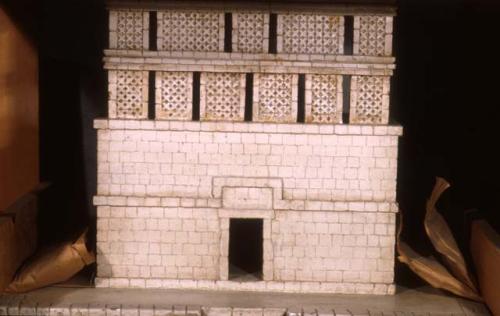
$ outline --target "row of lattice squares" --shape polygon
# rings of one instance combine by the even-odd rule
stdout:
[[[225,50],[225,38],[226,34],[225,13],[216,11],[171,11],[157,11],[157,32],[156,45],[158,50],[165,51],[188,51],[221,52]],[[276,49],[278,53],[313,54],[344,54],[344,37],[345,29],[344,16],[315,13],[279,13],[277,17],[276,34]],[[235,52],[252,53],[269,53],[270,33],[270,14],[266,12],[252,11],[233,13],[231,27],[231,50]],[[367,16],[354,16],[353,45],[353,54],[358,55],[389,56],[392,52],[392,28],[393,18],[388,16]],[[110,12],[110,48],[136,50],[149,49],[149,12],[138,10],[121,10]]]
[[[200,119],[206,121],[241,121],[245,120],[246,92],[246,73],[200,73]],[[253,75],[252,110],[252,120],[258,122],[296,122],[298,107],[298,74],[281,74],[257,73]],[[148,119],[149,73],[142,71],[109,71],[109,118]],[[352,76],[350,96],[350,123],[373,124],[387,124],[389,115],[389,77],[377,76]],[[305,74],[305,121],[309,123],[342,123],[343,99],[343,77],[338,75]],[[167,120],[191,120],[193,116],[193,72],[156,72],[155,89],[155,118]]]

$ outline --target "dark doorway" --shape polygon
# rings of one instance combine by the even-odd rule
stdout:
[[[263,252],[263,219],[230,219],[229,250],[229,279],[241,281],[255,281],[262,280]]]

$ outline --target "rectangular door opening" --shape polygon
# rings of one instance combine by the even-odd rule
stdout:
[[[229,279],[236,281],[258,281],[262,280],[263,255],[263,219],[230,219],[229,238]]]

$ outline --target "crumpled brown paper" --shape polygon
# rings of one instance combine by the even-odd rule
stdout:
[[[448,267],[456,278],[462,282],[475,292],[477,293],[478,291],[469,273],[468,273],[465,261],[446,222],[440,213],[439,214],[435,206],[440,196],[451,185],[444,179],[437,176],[435,186],[430,198],[427,202],[424,224],[427,234],[436,250],[441,254]]]
[[[426,214],[424,222],[426,232],[437,251],[442,255],[445,262],[450,271],[433,257],[424,257],[415,252],[410,246],[400,240],[400,235],[403,224],[402,214],[397,236],[397,249],[399,254],[398,259],[402,262],[408,265],[411,270],[434,287],[446,290],[460,296],[479,301],[483,301],[468,272],[463,258],[447,224],[443,218],[437,211],[435,205],[443,192],[450,186],[448,182],[441,178],[437,177],[435,186],[426,206]]]
[[[7,292],[25,292],[68,280],[86,266],[95,262],[95,255],[87,250],[85,243],[85,231],[75,243],[66,243],[54,248],[48,250],[35,258],[23,267],[12,283],[6,289]]]
[[[0,293],[9,285],[16,271],[26,259],[32,255],[36,251],[37,241],[36,218],[38,209],[36,192],[27,194],[8,207],[6,211],[0,214]]]

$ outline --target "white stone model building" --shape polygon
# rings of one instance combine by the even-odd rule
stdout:
[[[266,5],[226,1],[219,4],[208,1],[174,1],[109,2],[109,46],[104,59],[109,81],[109,118],[94,121],[98,134],[98,187],[94,202],[97,207],[97,287],[180,288],[289,292],[394,294],[394,259],[398,138],[402,132],[401,126],[389,126],[390,79],[393,73],[392,38],[394,7],[334,5],[320,1],[309,7],[306,1],[286,5],[271,1]]]

